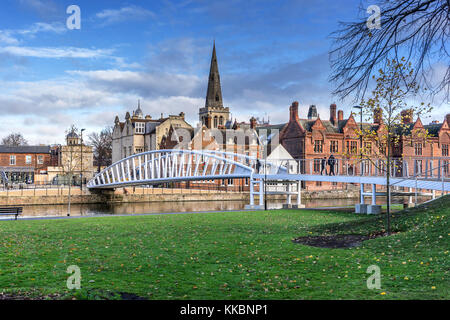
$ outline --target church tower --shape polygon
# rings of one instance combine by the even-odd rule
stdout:
[[[215,42],[213,47],[208,84],[205,104],[205,108],[200,108],[199,113],[199,121],[204,125],[209,128],[217,128],[225,125],[230,116],[229,107],[223,108],[223,102],[221,88],[220,78],[217,59],[216,53]]]

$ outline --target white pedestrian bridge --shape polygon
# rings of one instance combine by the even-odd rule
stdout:
[[[254,205],[254,196],[259,194],[259,206],[263,206],[264,194],[268,194],[269,187],[264,190],[265,183],[286,185],[285,193],[290,204],[291,195],[297,194],[297,206],[301,206],[301,181],[321,181],[359,184],[361,189],[361,203],[364,203],[364,196],[372,196],[372,205],[375,205],[377,185],[383,186],[387,184],[386,169],[386,163],[381,160],[362,160],[355,159],[341,160],[336,159],[331,167],[320,159],[288,160],[267,161],[246,155],[219,151],[174,149],[172,150],[155,150],[133,155],[123,159],[106,168],[92,178],[87,185],[89,189],[112,189],[131,186],[150,185],[165,183],[210,180],[235,179],[248,179],[250,192],[250,207],[259,207]],[[397,187],[408,188],[410,192],[420,190],[431,190],[434,196],[436,191],[444,194],[450,191],[449,157],[431,158],[394,159],[391,163],[390,170],[390,185]],[[365,185],[370,185],[371,192],[365,192]]]

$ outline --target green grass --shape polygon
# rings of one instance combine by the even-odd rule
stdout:
[[[450,196],[425,207],[394,213],[392,225],[397,234],[364,242],[360,247],[344,249],[331,249],[311,247],[292,243],[294,237],[309,235],[328,235],[342,233],[367,234],[384,228],[384,216],[370,217],[341,212],[280,210],[265,212],[187,214],[27,221],[0,221],[0,291],[19,295],[42,296],[56,293],[61,298],[106,298],[118,292],[127,292],[151,299],[449,299],[449,212]],[[82,290],[68,290],[66,286],[67,275],[66,270],[69,265],[80,266],[82,278]],[[381,289],[367,290],[367,266],[377,264],[381,270]]]

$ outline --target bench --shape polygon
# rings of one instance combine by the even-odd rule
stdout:
[[[15,215],[15,220],[17,220],[18,215],[22,214],[23,208],[24,207],[0,207],[0,215]]]

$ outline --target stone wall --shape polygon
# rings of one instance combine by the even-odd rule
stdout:
[[[177,189],[147,188],[135,188],[119,189],[115,191],[90,192],[86,190],[82,191],[77,188],[71,188],[71,203],[76,204],[106,203],[111,202],[121,203],[144,202],[167,202],[190,201],[249,201],[249,194],[240,192],[211,191],[207,190]],[[68,204],[68,189],[54,189],[38,189],[6,191],[0,191],[0,205],[33,205]],[[316,191],[306,191],[302,192],[302,199],[336,199],[357,198],[359,194],[355,191],[335,190],[326,192]],[[269,195],[268,200],[285,200],[287,196],[281,195]],[[294,194],[291,201],[295,201],[296,197]],[[254,202],[258,201],[257,195]]]

